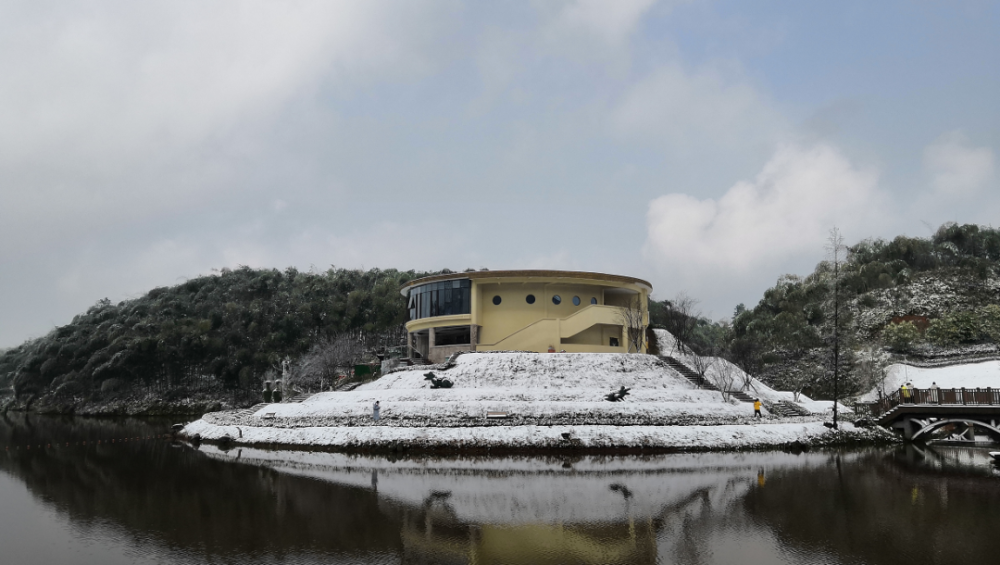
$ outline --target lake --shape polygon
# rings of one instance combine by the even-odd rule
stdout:
[[[585,563],[814,564],[946,564],[999,562],[1000,474],[990,461],[987,448],[942,446],[819,451],[800,453],[771,452],[614,456],[577,455],[478,457],[396,457],[203,446],[198,450],[160,437],[171,422],[60,418],[7,414],[0,424],[0,564],[360,563],[511,564]]]

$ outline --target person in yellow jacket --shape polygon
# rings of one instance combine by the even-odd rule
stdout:
[[[762,418],[761,409],[762,404],[760,399],[756,398],[754,402],[754,418]]]

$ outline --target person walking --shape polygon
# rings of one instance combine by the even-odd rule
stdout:
[[[911,392],[907,385],[911,383],[904,383],[901,387],[900,391],[901,393],[901,403],[910,403]]]
[[[380,418],[380,403],[379,401],[375,401],[373,405],[373,420],[374,422],[378,422]]]
[[[756,398],[754,402],[754,419],[762,419],[761,408],[762,404],[760,399]]]

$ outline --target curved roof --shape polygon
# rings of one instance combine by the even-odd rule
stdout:
[[[462,279],[469,279],[474,280],[483,279],[524,278],[552,278],[581,279],[622,284],[631,284],[645,287],[649,290],[653,289],[651,284],[644,280],[632,277],[610,274],[580,271],[542,270],[502,270],[492,271],[484,270],[434,275],[412,280],[402,286],[400,290],[403,295],[407,295],[410,288],[427,283],[440,281]]]

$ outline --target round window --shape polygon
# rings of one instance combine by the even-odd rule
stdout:
[[[572,300],[572,301],[575,306],[579,306],[581,302],[580,298],[578,296],[574,296]]]
[[[535,300],[535,296],[531,294],[530,294],[526,296],[526,302],[529,304],[534,304]]]
[[[494,305],[500,305],[502,300],[500,296],[498,295],[497,295],[493,297],[492,301]]]
[[[595,296],[590,299],[590,303],[593,305],[599,304]]]
[[[552,302],[557,305],[559,305],[561,302],[561,297],[558,295],[554,295],[552,298]]]

